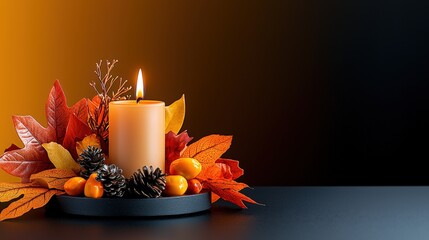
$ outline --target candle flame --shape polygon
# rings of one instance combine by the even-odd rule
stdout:
[[[144,95],[143,78],[141,69],[139,69],[137,84],[136,91],[136,99],[142,98],[141,99],[145,96]]]

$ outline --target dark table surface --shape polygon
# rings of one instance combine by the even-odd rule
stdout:
[[[84,217],[65,215],[45,208],[32,211],[19,219],[9,220],[0,223],[0,239],[7,239],[133,239],[289,239],[429,239],[429,187],[255,187],[244,192],[267,206],[249,205],[249,209],[240,210],[226,203],[216,203],[210,211],[201,213],[177,217],[151,218],[106,218]]]

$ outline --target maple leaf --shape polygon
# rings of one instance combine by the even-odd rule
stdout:
[[[76,142],[79,141],[92,134],[92,131],[87,124],[83,122],[74,115],[70,115],[69,121],[65,136],[64,141],[62,144],[64,148],[68,150],[74,159],[78,159],[78,156],[76,148]]]
[[[73,177],[77,176],[73,170],[57,169],[49,169],[32,175],[30,179],[32,181],[33,185],[39,186],[51,189],[64,190],[64,185],[67,180]]]
[[[166,173],[169,173],[169,169],[171,162],[179,158],[180,158],[181,154],[186,149],[187,145],[193,138],[194,137],[189,137],[189,136],[186,130],[181,133],[177,135],[171,131],[166,134],[165,139],[165,158],[166,160],[165,165],[165,169]]]
[[[212,164],[216,162],[229,148],[231,144],[232,140],[232,136],[226,136],[214,134],[202,138],[196,142],[187,147],[183,153],[181,157],[185,157],[194,158],[198,160],[202,164]]]
[[[0,215],[0,221],[7,219],[15,218],[21,216],[26,213],[32,209],[36,209],[45,206],[54,195],[64,194],[64,192],[59,190],[52,189],[48,189],[39,187],[40,188],[21,188],[19,194],[25,196],[11,203],[7,208],[3,209]]]
[[[259,204],[239,191],[249,186],[245,184],[233,181],[244,174],[244,170],[239,167],[239,162],[235,160],[220,158],[230,147],[232,140],[232,136],[224,136],[215,134],[204,137],[187,147],[181,156],[182,157],[189,157],[197,159],[202,164],[202,170],[196,178],[200,181],[205,189],[209,189],[212,193],[212,202],[216,202],[220,198],[233,203],[242,208],[247,208],[243,201],[255,204]]]
[[[31,210],[42,207],[48,203],[52,196],[64,194],[64,185],[67,180],[77,175],[73,171],[69,170],[54,169],[46,170],[31,176],[31,183],[0,183],[0,202],[7,202],[12,200],[16,200],[0,212],[0,221],[7,219],[15,218],[21,216]]]
[[[248,187],[248,185],[241,183],[236,182],[232,180],[222,179],[211,179],[213,180],[202,181],[203,187],[210,190],[221,198],[225,200],[233,203],[242,208],[247,208],[243,201],[248,202],[254,204],[258,204],[257,202],[243,194],[238,191]]]
[[[56,80],[51,90],[46,103],[45,108],[46,118],[48,123],[46,128],[42,126],[31,116],[13,116],[13,122],[18,135],[24,144],[24,148],[11,150],[4,153],[0,158],[0,167],[10,174],[21,178],[23,182],[28,182],[30,175],[53,167],[46,152],[42,146],[43,143],[55,142],[62,144],[67,135],[70,116],[73,116],[81,121],[86,121],[87,117],[87,113],[86,100],[82,99],[71,107],[67,107],[65,95],[58,80]]]
[[[230,176],[231,179],[235,180],[244,174],[244,170],[243,169],[239,167],[239,161],[230,159],[219,158],[221,159],[216,160],[216,164],[220,166],[221,167],[223,172],[224,172],[224,176]],[[225,178],[229,178],[230,177],[225,177]]]
[[[10,146],[6,149],[3,151],[6,152],[10,151],[19,149],[21,148],[15,145],[16,144],[11,144],[11,146]]]

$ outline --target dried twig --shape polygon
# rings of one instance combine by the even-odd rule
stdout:
[[[102,59],[100,62],[96,64],[96,68],[95,72],[98,78],[98,82],[100,86],[99,88],[96,82],[89,83],[95,90],[100,102],[97,107],[97,104],[94,109],[88,108],[89,115],[88,124],[91,129],[103,140],[107,140],[108,138],[109,116],[108,118],[109,108],[109,103],[113,101],[129,99],[131,95],[125,95],[131,88],[130,86],[126,87],[127,80],[123,80],[117,76],[114,78],[111,72],[118,60],[106,61],[107,70],[103,76],[101,68],[102,64]],[[116,85],[118,86],[116,92],[111,89]],[[118,84],[114,84],[118,81],[116,80],[120,80]],[[111,95],[108,93],[111,92]]]

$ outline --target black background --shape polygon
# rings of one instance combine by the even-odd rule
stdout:
[[[185,125],[191,135],[198,138],[211,133],[234,134],[233,146],[225,156],[239,160],[246,172],[241,180],[252,185],[390,185],[429,184],[427,144],[428,124],[428,87],[429,2],[393,1],[274,1],[225,4],[213,7],[209,12],[217,12],[215,23],[209,23],[207,33],[214,34],[216,47],[211,48],[196,41],[193,56],[199,53],[211,56],[200,63],[195,63],[184,78],[189,79],[191,87],[184,87],[187,94],[187,117]],[[207,35],[203,31],[196,34],[200,40]],[[202,24],[211,16],[202,16]]]

